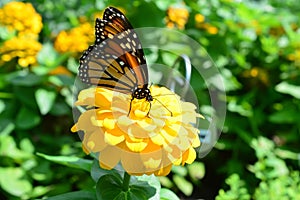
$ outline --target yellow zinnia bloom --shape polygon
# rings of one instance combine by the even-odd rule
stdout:
[[[0,48],[1,61],[4,62],[8,62],[17,57],[18,63],[21,67],[27,67],[36,63],[37,62],[36,57],[38,53],[42,47],[42,44],[41,44],[33,38],[29,37],[14,37],[4,42]]]
[[[127,173],[132,175],[153,174],[161,176],[165,176],[170,172],[172,165],[183,165],[186,163],[190,164],[196,159],[196,153],[194,148],[200,146],[199,134],[199,130],[194,127],[198,117],[203,117],[195,112],[196,106],[188,102],[182,102],[179,96],[164,87],[151,86],[150,90],[154,99],[151,103],[143,99],[134,99],[131,103],[131,96],[125,94],[119,93],[99,87],[86,89],[81,91],[78,96],[78,100],[74,105],[90,108],[81,114],[77,123],[70,129],[74,132],[81,130],[84,131],[83,148],[86,153],[99,152],[99,163],[102,168],[107,169],[112,169],[120,162]],[[129,114],[130,103],[131,109]]]
[[[10,30],[15,30],[17,31],[19,36],[24,35],[35,35],[37,36],[40,32],[43,26],[42,21],[41,15],[37,13],[31,3],[26,3],[13,1],[9,3],[8,3],[1,8],[0,11],[0,24],[5,26]]]
[[[94,32],[94,27],[89,23],[88,22],[84,22],[79,26],[72,29],[68,31],[61,31],[58,35],[55,41],[54,46],[56,50],[62,53],[71,52],[78,52],[82,53],[94,40],[94,35],[89,33]]]
[[[181,30],[184,29],[185,25],[186,24],[188,20],[189,14],[188,10],[184,8],[180,8],[170,7],[167,11],[166,23],[168,28],[171,28],[176,27]]]

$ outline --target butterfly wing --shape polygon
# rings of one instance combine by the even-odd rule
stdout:
[[[114,8],[110,7],[105,10],[103,19],[96,19],[95,31],[96,37],[95,44],[90,46],[84,53],[80,59],[79,76],[84,83],[101,86],[106,88],[125,93],[131,93],[138,87],[143,87],[148,84],[148,72],[144,55],[141,45],[136,33],[127,19],[121,12]]]

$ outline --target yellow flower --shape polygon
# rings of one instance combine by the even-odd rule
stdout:
[[[0,48],[1,61],[4,62],[8,62],[17,57],[18,63],[21,67],[27,67],[36,63],[37,62],[36,57],[42,46],[40,43],[33,38],[29,37],[14,37],[9,40],[5,41]]]
[[[248,82],[252,85],[256,86],[259,85],[264,86],[268,86],[270,81],[269,82],[269,77],[268,73],[264,68],[260,67],[254,67],[250,69],[245,71],[242,73],[243,77],[247,78],[249,80]]]
[[[74,132],[81,130],[84,131],[83,148],[86,153],[99,152],[99,162],[101,167],[105,169],[112,169],[120,162],[125,170],[131,175],[153,174],[163,176],[168,174],[173,164],[178,165],[190,164],[196,159],[196,153],[194,148],[200,146],[200,141],[198,135],[200,131],[193,126],[201,115],[195,112],[196,106],[192,103],[180,101],[180,97],[164,87],[151,86],[150,91],[154,98],[152,102],[148,102],[144,99],[134,99],[131,103],[131,96],[119,93],[99,87],[82,90],[75,105],[80,106],[85,106],[89,109],[81,114],[77,123],[70,129]],[[129,114],[130,102],[132,106]]]
[[[189,14],[188,10],[186,8],[182,8],[170,7],[167,11],[166,23],[168,28],[172,28],[176,26],[179,29],[184,29],[185,25],[186,24],[188,20]]]
[[[41,16],[37,13],[32,5],[33,4],[28,3],[18,2],[12,1],[14,2],[7,3],[4,7],[0,9],[0,24],[5,26],[10,30],[16,30],[20,36],[29,34],[30,35],[35,35],[37,36],[40,32],[42,28],[43,25]]]
[[[203,15],[198,13],[198,14],[195,15],[195,19],[196,23],[203,23],[205,20],[205,16],[203,16]]]
[[[198,14],[195,15],[195,24],[196,28],[198,28],[206,30],[208,33],[213,35],[218,33],[218,28],[208,23],[205,23],[205,16],[202,16],[204,15],[198,13]]]
[[[206,28],[207,32],[213,35],[218,33],[218,28],[214,26],[210,25],[209,24]]]
[[[89,23],[88,22],[84,22],[78,27],[72,29],[68,31],[61,31],[58,35],[55,41],[54,46],[56,50],[62,53],[71,52],[78,52],[82,53],[85,49],[86,50],[90,43],[91,44],[94,40],[94,35],[89,33],[94,32],[94,27]]]
[[[287,59],[291,61],[300,62],[300,49],[295,49],[293,53],[287,55]]]

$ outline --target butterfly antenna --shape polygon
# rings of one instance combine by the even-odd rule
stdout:
[[[152,97],[158,97],[162,96],[175,95],[174,93],[172,94],[161,94],[153,96]],[[158,100],[156,98],[154,99]]]
[[[165,106],[161,101],[156,98],[154,99],[159,102],[164,108],[170,112],[171,116],[172,118],[173,116],[173,115],[172,111]],[[167,95],[167,94],[166,93],[166,95]],[[161,95],[160,94],[160,96],[161,96]],[[150,104],[151,106],[151,103]],[[151,107],[150,106],[150,108],[151,108]],[[149,111],[150,111],[150,110],[149,109]]]
[[[151,102],[148,103],[150,103],[150,107],[147,113],[147,115],[148,117],[152,106]]]

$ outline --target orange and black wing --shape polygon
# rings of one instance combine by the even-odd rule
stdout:
[[[105,10],[103,19],[96,19],[95,32],[96,38],[95,44],[90,46],[84,53],[80,59],[79,74],[80,79],[85,83],[89,84],[96,85],[124,93],[132,93],[137,88],[148,84],[148,71],[142,47],[136,33],[127,19],[120,11],[115,8],[110,7]]]

